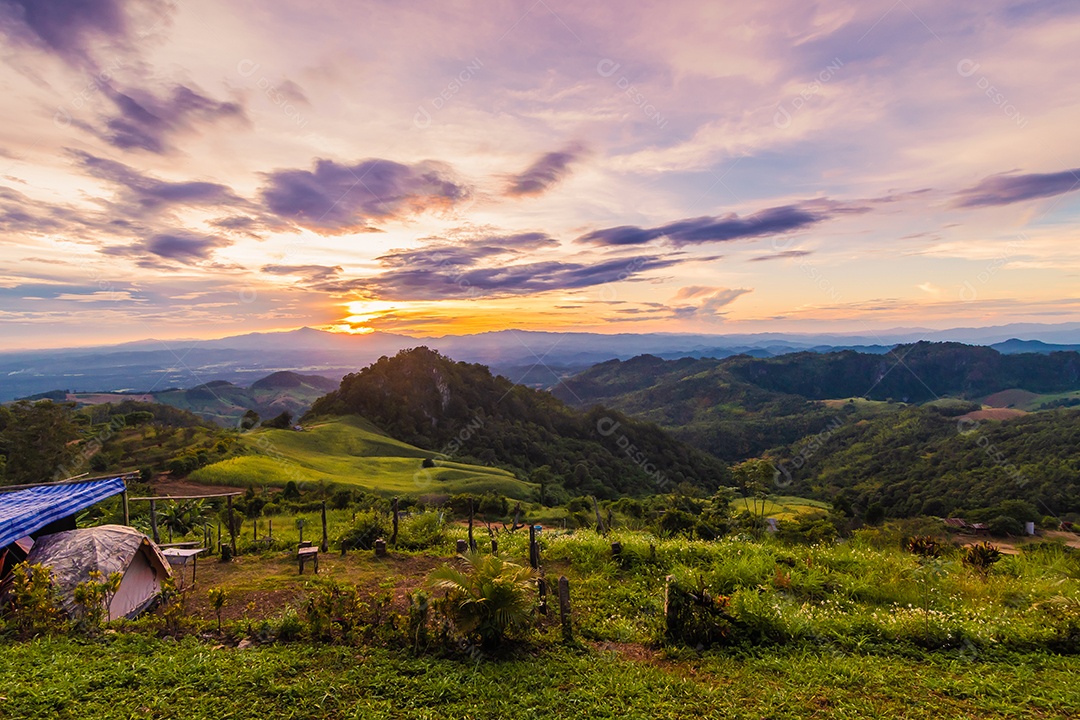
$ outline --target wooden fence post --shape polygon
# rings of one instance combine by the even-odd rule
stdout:
[[[328,552],[329,548],[328,541],[328,530],[326,510],[326,502],[324,499],[321,504],[322,539],[320,550],[323,552]]]
[[[227,506],[228,520],[230,539],[230,548],[234,557],[237,553],[236,540],[236,525],[234,516],[232,495],[227,496]]]
[[[468,534],[468,544],[471,552],[476,552],[476,544],[473,536],[474,514],[474,501],[471,496],[469,499],[469,511]]]
[[[491,551],[492,555],[498,555],[498,542],[495,538],[491,538]]]
[[[460,539],[456,540],[456,550],[458,554],[463,554],[467,552],[468,548],[467,541]]]
[[[150,500],[150,510],[151,520],[152,538],[155,543],[160,543],[157,521],[156,502],[155,500]]]
[[[122,495],[123,515],[125,526],[130,526],[129,497],[126,487],[126,485]]]
[[[391,545],[396,548],[399,528],[399,498],[395,496],[392,500],[392,508],[393,516],[392,521],[393,525],[392,530]]]
[[[529,528],[529,558],[530,566],[534,569],[539,569],[539,550],[536,538],[535,524],[530,523]]]
[[[573,643],[571,614],[570,593],[568,580],[565,576],[561,576],[558,585],[558,591],[563,640],[567,643]]]
[[[546,616],[548,612],[547,599],[547,584],[546,579],[542,574],[537,580],[539,599],[539,607],[538,609],[541,614]]]

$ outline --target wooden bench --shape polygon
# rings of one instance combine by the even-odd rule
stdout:
[[[299,568],[299,574],[303,575],[304,566],[307,561],[313,561],[315,575],[318,573],[318,560],[319,548],[315,546],[309,541],[304,541],[299,544],[297,552],[297,556]]]

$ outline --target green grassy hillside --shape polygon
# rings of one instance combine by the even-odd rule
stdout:
[[[303,431],[262,429],[243,435],[240,441],[249,453],[206,466],[192,473],[189,478],[197,482],[238,486],[258,485],[283,486],[291,480],[301,483],[336,483],[383,494],[416,495],[434,493],[491,492],[517,499],[532,499],[536,492],[536,486],[518,479],[511,473],[501,469],[440,460],[435,452],[424,450],[384,435],[364,419],[354,416],[337,418],[323,418]],[[421,467],[425,458],[433,458],[436,467],[428,469]]]
[[[226,427],[234,427],[247,410],[255,410],[265,421],[285,411],[297,417],[304,413],[315,400],[337,387],[337,382],[318,376],[311,376],[288,372],[278,372],[257,381],[247,388],[241,387],[225,381],[215,381],[185,390],[171,390],[154,394],[155,401],[186,410]]]

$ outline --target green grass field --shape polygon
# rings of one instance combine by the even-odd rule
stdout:
[[[294,718],[608,718],[657,720],[663,718],[902,718],[911,720],[1031,718],[1063,720],[1080,716],[1080,660],[1042,655],[1014,655],[983,662],[943,656],[842,655],[809,651],[675,657],[655,656],[631,659],[603,646],[580,650],[551,649],[493,662],[412,657],[402,651],[311,646],[300,644],[221,650],[195,640],[169,642],[138,636],[123,636],[89,643],[60,639],[0,646],[0,715],[10,720],[146,718],[196,720]]]
[[[345,417],[319,423],[302,431],[262,429],[242,436],[241,441],[250,454],[234,457],[202,468],[189,475],[193,482],[244,487],[253,484],[281,487],[291,480],[301,484],[335,483],[385,495],[416,495],[433,493],[492,492],[515,499],[529,500],[537,493],[536,486],[518,479],[508,471],[438,459],[436,453],[409,445],[382,434],[361,417]],[[424,469],[421,465],[424,458],[435,458],[436,468]]]
[[[800,515],[818,513],[832,508],[828,503],[792,496],[770,496],[764,502],[764,517],[782,520],[795,520]],[[732,507],[735,512],[747,511],[753,514],[762,512],[762,501],[758,499],[756,509],[753,498],[736,498],[732,503]]]

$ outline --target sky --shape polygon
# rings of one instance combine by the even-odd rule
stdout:
[[[0,334],[5,348],[99,345],[145,338],[205,338],[302,327],[429,336],[507,329],[613,332],[874,332],[901,327],[938,328],[1080,321],[1080,82],[1080,4],[1068,0],[950,3],[931,0],[580,3],[564,0],[399,2],[0,0]]]

